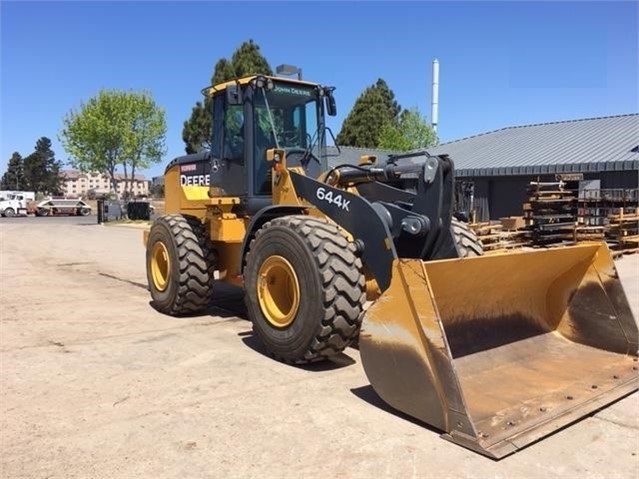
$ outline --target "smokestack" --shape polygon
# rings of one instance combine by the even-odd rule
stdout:
[[[437,59],[434,59],[432,63],[432,92],[431,115],[431,121],[433,130],[436,134],[438,123],[438,108],[439,86],[439,63]]]

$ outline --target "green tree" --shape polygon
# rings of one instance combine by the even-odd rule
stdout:
[[[232,62],[225,58],[223,58],[218,60],[214,67],[213,76],[212,74],[211,84],[215,85],[231,80],[235,78],[235,69]]]
[[[376,83],[366,88],[356,100],[351,110],[345,119],[336,140],[339,145],[369,148],[377,148],[382,128],[388,124],[395,126],[398,124],[398,118],[401,108],[395,99],[394,94],[383,79],[378,79]]]
[[[7,170],[3,175],[0,184],[0,189],[7,190],[20,190],[24,183],[24,162],[22,157],[18,152],[14,152],[7,166]]]
[[[185,150],[187,154],[196,153],[204,149],[210,149],[211,145],[212,131],[212,120],[210,100],[207,98],[202,102],[198,101],[192,109],[190,118],[183,123],[182,138],[185,144]]]
[[[47,194],[60,194],[62,181],[61,172],[61,163],[55,159],[55,154],[51,148],[51,140],[46,137],[41,137],[36,143],[34,152],[27,156],[24,160],[24,188],[38,193]]]
[[[164,198],[165,194],[165,191],[164,184],[160,184],[154,183],[156,184],[151,184],[149,188],[149,192],[153,198],[159,199]]]
[[[127,150],[130,154],[123,163],[123,167],[125,179],[125,191],[129,191],[128,167],[131,169],[131,180],[135,179],[136,169],[146,169],[153,163],[160,162],[166,152],[165,143],[166,125],[164,111],[157,106],[152,98],[146,94],[142,94],[135,97],[131,112],[132,118],[130,135],[128,135]]]
[[[83,172],[106,172],[111,180],[113,191],[117,191],[116,170],[120,165],[123,169],[125,184],[125,193],[128,193],[129,182],[134,179],[135,170],[139,168],[147,168],[150,164],[160,162],[165,152],[164,140],[166,132],[165,111],[157,105],[149,93],[117,90],[100,90],[98,94],[82,104],[78,111],[71,110],[63,120],[63,128],[60,133],[60,141],[70,157],[71,164]]]
[[[242,43],[235,51],[229,60],[225,58],[219,59],[215,64],[211,80],[213,86],[233,79],[256,74],[273,75],[272,69],[260,52],[260,48],[252,39]],[[204,149],[209,149],[212,136],[212,120],[210,99],[206,97],[203,102],[198,101],[192,109],[191,116],[184,122],[182,134],[186,153],[195,153]]]
[[[272,75],[273,73],[269,64],[260,52],[260,47],[252,40],[243,43],[236,49],[231,58],[230,67],[225,71],[233,73],[234,77],[240,77],[257,74]],[[226,77],[221,81],[227,81],[233,78]]]
[[[379,148],[397,151],[407,151],[436,145],[438,141],[436,135],[431,126],[421,114],[418,108],[414,108],[403,110],[399,117],[398,123],[394,124],[390,122],[384,124],[380,132],[378,143]]]

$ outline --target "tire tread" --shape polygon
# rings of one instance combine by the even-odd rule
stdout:
[[[460,257],[465,257],[482,256],[484,253],[482,243],[474,232],[469,228],[467,224],[453,218],[451,224],[454,238],[460,253]]]
[[[196,313],[200,312],[210,304],[213,296],[213,284],[215,264],[211,242],[206,235],[204,227],[199,219],[189,215],[171,214],[157,218],[156,222],[163,223],[167,227],[174,239],[178,261],[179,279],[176,293],[170,304],[160,310],[170,315],[177,316]]]
[[[290,363],[307,363],[323,360],[341,352],[357,339],[363,317],[363,308],[366,298],[362,261],[355,253],[355,248],[339,230],[335,225],[324,220],[303,215],[293,215],[274,219],[264,225],[257,233],[251,243],[246,259],[247,264],[250,260],[251,250],[260,237],[273,227],[283,227],[295,231],[306,243],[316,261],[322,286],[324,315],[318,322],[317,332],[301,356],[292,360],[269,351],[276,359]]]

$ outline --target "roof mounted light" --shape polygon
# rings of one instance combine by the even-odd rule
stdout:
[[[272,79],[267,77],[263,75],[257,75],[251,82],[251,86],[255,89],[264,89],[268,91],[273,90],[274,86]]]

